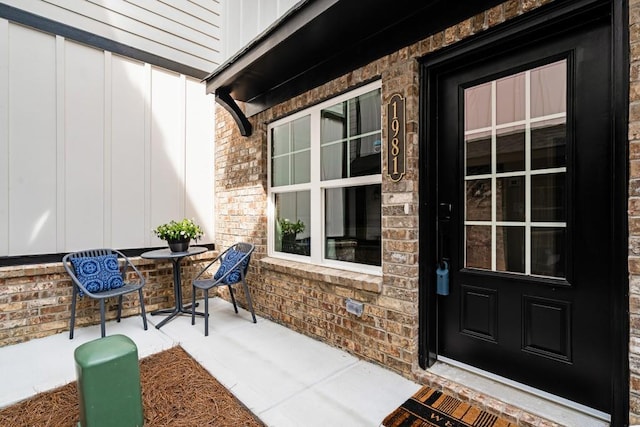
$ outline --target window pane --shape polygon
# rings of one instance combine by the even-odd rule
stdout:
[[[466,182],[466,215],[465,219],[468,221],[491,221],[491,179],[482,179],[480,180],[471,180]]]
[[[467,176],[485,174],[491,173],[491,137],[484,135],[474,135],[466,138],[466,170]]]
[[[504,124],[525,119],[525,73],[519,74],[510,76],[496,81],[496,104],[497,124]]]
[[[272,186],[276,186],[289,185],[289,157],[290,156],[286,155],[278,158],[273,158],[272,163]]]
[[[531,71],[531,118],[539,117],[553,114],[566,112],[566,80],[567,76],[566,69],[566,59],[558,62],[537,68]]]
[[[535,175],[531,177],[531,200],[532,204],[531,209],[532,221],[543,222],[562,222],[566,221],[565,205],[565,173],[559,173],[555,174]]]
[[[531,233],[531,274],[555,277],[565,277],[565,250],[566,228],[551,228],[533,227]]]
[[[525,272],[525,227],[506,227],[500,226],[496,228],[496,270],[500,271],[521,273]]]
[[[365,186],[325,189],[325,258],[330,259],[377,266],[381,266],[381,184],[374,184]]]
[[[496,178],[496,221],[525,221],[525,180],[523,176],[512,177]]]
[[[525,168],[525,131],[523,126],[500,129],[497,133],[496,149],[497,172],[523,171]]]
[[[321,111],[321,143],[331,142],[345,139],[347,137],[346,114],[346,102],[344,102],[328,108]]]
[[[354,136],[376,131],[381,130],[381,94],[380,90],[376,90],[357,97],[349,101],[349,122],[351,127],[349,131],[349,136]]]
[[[272,177],[272,186],[278,186],[310,182],[310,177],[309,173],[310,167],[310,117],[308,115],[277,127],[273,128],[271,133]]]
[[[380,146],[381,136],[378,132],[377,134],[372,135],[350,141],[350,160],[351,162],[349,174],[350,177],[371,175],[381,173],[381,161]]]
[[[566,124],[564,119],[556,119],[532,124],[531,137],[531,164],[533,170],[566,166]]]
[[[321,179],[326,180],[337,179],[346,177],[347,173],[346,168],[345,154],[346,148],[346,142],[342,143],[336,143],[324,146],[321,149]]]
[[[327,180],[336,179],[377,174],[381,174],[380,134],[377,134],[369,136],[355,139],[341,143],[335,143],[323,146],[321,150],[322,167],[321,172],[321,180]],[[346,160],[346,153],[349,152],[349,164]]]
[[[466,267],[470,268],[491,269],[492,265],[491,261],[492,257],[491,238],[491,226],[466,226]]]
[[[293,155],[293,161],[292,165],[293,173],[293,184],[306,183],[310,181],[310,150],[307,150],[300,152]]]
[[[491,126],[491,82],[468,89],[465,89],[465,131],[468,131],[483,128]]]
[[[326,180],[381,174],[381,107],[380,90],[376,90],[330,107],[321,111],[321,179]]]
[[[300,191],[302,192],[282,193],[275,195],[275,228],[274,232],[275,238],[275,251],[303,255],[310,255],[310,232],[309,228],[310,220],[310,191]]]
[[[311,133],[310,128],[310,116],[306,116],[299,119],[295,120],[292,124],[293,151],[297,151],[310,148]]]
[[[279,126],[272,129],[272,136],[271,140],[272,144],[271,151],[272,156],[276,156],[290,152],[289,137],[289,124],[285,124],[280,126]]]

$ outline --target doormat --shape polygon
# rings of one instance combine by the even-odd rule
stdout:
[[[515,427],[516,425],[467,403],[441,392],[425,386],[385,418],[383,422],[383,427],[426,427],[430,426],[441,427]]]
[[[263,423],[204,368],[185,351],[181,347],[177,346],[140,360],[140,371],[145,427],[182,427],[205,426],[228,427],[264,427]],[[36,395],[29,399],[0,409],[0,426],[23,427],[48,427],[75,426],[79,419],[79,409],[77,383],[73,382],[59,388]]]

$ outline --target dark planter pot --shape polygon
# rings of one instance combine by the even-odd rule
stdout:
[[[288,253],[295,253],[296,245],[296,234],[288,233],[286,233],[282,235],[282,251]]]
[[[171,251],[172,252],[185,252],[188,250],[190,243],[190,239],[181,239],[179,240],[168,240],[168,244]]]

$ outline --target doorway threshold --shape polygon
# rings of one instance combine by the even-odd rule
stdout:
[[[610,425],[611,415],[563,398],[493,374],[448,358],[439,356],[437,361],[428,371],[433,374],[465,386],[510,405],[517,407],[529,413],[537,415],[562,426],[591,427],[605,427]]]

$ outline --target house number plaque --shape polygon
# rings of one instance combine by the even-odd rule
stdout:
[[[406,155],[405,132],[405,99],[399,94],[394,94],[390,99],[387,107],[388,127],[388,145],[387,149],[388,163],[388,175],[392,182],[399,182],[405,174]]]

